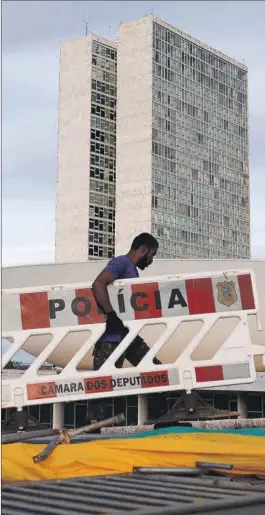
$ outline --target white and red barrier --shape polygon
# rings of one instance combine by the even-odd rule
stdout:
[[[222,274],[209,277],[199,277],[183,279],[177,276],[159,280],[118,281],[108,288],[112,305],[122,320],[127,321],[157,318],[228,312],[229,311],[249,311],[257,309],[257,302],[253,289],[253,283],[250,271],[245,273],[231,274],[226,278]],[[63,286],[63,287],[31,292],[3,292],[3,303],[4,309],[2,326],[3,332],[83,325],[104,323],[105,318],[98,308],[91,288]]]
[[[98,371],[78,370],[78,364],[93,347],[105,330],[104,317],[97,307],[90,285],[73,285],[53,286],[35,291],[25,290],[9,290],[3,292],[3,338],[13,338],[14,343],[3,357],[2,369],[14,355],[29,339],[34,347],[34,337],[51,334],[51,341],[39,352],[35,352],[36,360],[18,377],[4,379],[2,387],[2,407],[20,406],[33,404],[79,400],[83,398],[98,398],[164,391],[184,390],[189,391],[195,388],[200,388],[253,382],[256,377],[254,358],[247,317],[250,313],[258,318],[259,308],[254,273],[249,270],[210,273],[210,277],[200,274],[144,279],[117,281],[109,289],[112,305],[129,329],[129,333]],[[166,328],[162,335],[154,337],[153,345],[137,367],[117,369],[115,363],[146,324],[151,325],[163,324]],[[153,359],[167,344],[170,338],[183,321],[203,321],[203,326],[174,361],[157,366],[153,364]],[[56,350],[67,335],[89,329],[87,338],[59,374],[55,373],[46,377],[39,373],[40,367]],[[237,318],[238,324],[211,359],[193,360],[192,354],[219,319]]]
[[[176,368],[171,368],[167,370],[161,370],[142,372],[138,373],[134,372],[123,374],[107,376],[91,377],[85,377],[79,380],[74,379],[49,381],[38,383],[31,383],[27,384],[27,397],[29,401],[44,399],[53,399],[56,397],[68,397],[77,394],[85,395],[87,394],[92,396],[93,394],[121,392],[130,390],[134,390],[133,393],[137,390],[149,391],[154,388],[175,387],[179,390],[180,381],[179,370]],[[250,362],[243,363],[235,363],[227,365],[199,366],[194,368],[197,383],[212,383],[234,379],[250,379],[251,375]]]

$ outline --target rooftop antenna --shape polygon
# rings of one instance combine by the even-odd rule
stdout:
[[[85,32],[85,36],[89,35],[88,34],[88,26],[87,17],[86,13],[84,18]]]
[[[111,25],[109,25],[108,28],[108,37],[110,40],[111,34]]]

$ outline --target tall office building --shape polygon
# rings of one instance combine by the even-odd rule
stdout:
[[[248,258],[250,254],[250,216],[249,193],[248,142],[247,67],[226,56],[151,15],[132,23],[121,25],[118,33],[117,133],[116,206],[116,254],[126,251],[133,237],[141,231],[150,231],[158,238],[160,246],[159,258]]]
[[[110,258],[114,253],[115,212],[116,127],[116,108],[117,54],[115,43],[93,35],[90,35],[62,44],[60,56],[58,158],[57,204],[56,209],[56,262],[77,261],[85,261],[89,259]]]
[[[250,254],[250,227],[248,141],[247,67],[215,50],[151,15],[140,20],[119,26],[117,50],[115,44],[95,36],[88,36],[62,45],[60,75],[58,173],[56,241],[56,261],[85,261],[89,259],[108,258],[114,254],[114,231],[116,255],[127,251],[134,236],[143,231],[150,231],[159,239],[159,258],[248,258]]]

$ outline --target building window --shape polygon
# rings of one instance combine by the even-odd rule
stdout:
[[[248,418],[264,418],[265,414],[265,396],[260,393],[248,393],[246,398],[247,402],[247,408]]]
[[[169,186],[169,193],[163,193],[163,198],[154,191],[152,202],[153,216],[156,222],[163,224],[174,211],[181,230],[189,233],[190,223],[197,224],[192,233],[200,235],[201,241],[197,248],[189,238],[179,251],[183,257],[202,256],[224,258],[239,257],[244,258],[250,255],[249,240],[242,244],[245,239],[244,230],[238,227],[239,221],[249,225],[248,194],[248,183],[243,183],[243,174],[248,165],[247,129],[248,125],[247,111],[245,107],[247,96],[247,81],[243,72],[244,79],[239,84],[238,75],[238,68],[179,36],[155,24],[153,37],[154,59],[153,98],[153,183]],[[185,200],[180,178],[186,178],[192,186],[192,196]],[[223,237],[213,238],[223,224],[231,233]],[[233,229],[239,231],[238,242],[242,240],[241,245],[233,246],[231,242]],[[172,236],[169,249],[175,249],[176,237]],[[171,171],[178,178],[177,183],[172,182]],[[173,88],[170,83],[171,73],[175,75]],[[169,202],[164,202],[164,198],[169,198],[175,205],[174,209]],[[168,251],[161,251],[160,256],[166,256]],[[243,206],[241,212],[237,211],[239,206]]]
[[[117,58],[116,50],[110,48],[98,42],[93,42],[92,69],[96,73],[100,68],[100,77],[92,80],[91,114],[93,115],[91,121],[91,160],[89,198],[90,209],[89,212],[89,240],[88,255],[90,259],[95,258],[108,258],[114,256],[114,238],[108,238],[114,235],[115,225],[115,212],[111,210],[103,210],[103,205],[107,205],[111,207],[115,207],[115,180],[116,158],[116,67],[115,63]],[[112,224],[104,223],[111,220]]]

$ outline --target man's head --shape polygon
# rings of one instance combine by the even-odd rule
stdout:
[[[131,246],[130,253],[136,266],[142,270],[143,270],[147,267],[152,264],[154,256],[156,255],[159,246],[157,241],[151,234],[147,233],[142,233],[136,237],[133,241]]]

